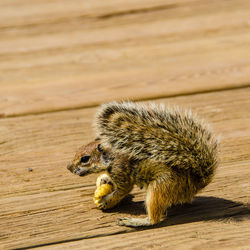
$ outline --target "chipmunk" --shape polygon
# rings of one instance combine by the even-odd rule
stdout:
[[[96,122],[97,133],[100,138],[81,148],[77,153],[73,161],[68,165],[68,169],[79,176],[106,171],[110,180],[106,178],[105,182],[110,181],[114,187],[114,191],[102,197],[98,203],[98,207],[105,210],[114,207],[130,192],[135,184],[141,188],[145,187],[147,191],[145,203],[148,215],[146,218],[124,218],[118,219],[118,225],[132,227],[153,225],[160,222],[164,213],[170,206],[192,201],[193,197],[202,189],[210,183],[214,175],[217,165],[217,141],[204,122],[199,121],[189,110],[181,112],[178,108],[172,109],[154,105],[149,106],[128,102],[112,102],[102,105],[97,115]]]

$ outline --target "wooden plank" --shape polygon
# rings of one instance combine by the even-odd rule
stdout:
[[[110,212],[104,213],[96,209],[92,200],[96,175],[81,178],[73,175],[66,170],[67,161],[71,159],[76,148],[94,137],[91,125],[96,108],[60,112],[24,117],[8,118],[0,120],[0,221],[0,244],[5,249],[43,245],[49,248],[86,248],[91,246],[105,248],[128,247],[145,247],[150,248],[164,246],[174,247],[188,245],[201,248],[212,247],[220,248],[229,246],[246,247],[249,243],[247,236],[249,232],[249,211],[246,206],[249,202],[249,177],[250,149],[249,145],[250,133],[250,87],[246,89],[217,92],[157,100],[167,104],[190,107],[201,116],[212,123],[216,134],[221,134],[221,163],[214,180],[201,194],[194,204],[172,209],[167,220],[159,227],[153,229],[140,231],[117,226],[114,221],[119,217],[134,215],[144,217],[145,213],[143,203],[144,192],[136,189],[132,192],[135,196],[132,202],[128,200],[119,207]],[[32,168],[33,172],[29,172],[27,168]]]
[[[162,7],[165,1],[134,1],[129,1],[125,4],[120,1],[103,2],[97,1],[86,4],[81,4],[77,1],[41,1],[37,4],[27,0],[10,2],[6,0],[0,3],[3,25],[0,29],[0,116],[15,116],[19,115],[94,106],[106,101],[117,99],[131,99],[138,100],[223,89],[240,87],[249,85],[250,73],[250,39],[249,26],[250,2],[246,0],[230,1],[195,1],[181,0],[177,2],[173,1],[166,1],[166,6]]]
[[[192,218],[193,214],[189,214],[185,213],[185,216],[191,216],[190,221],[182,223],[178,225],[169,225],[168,227],[164,227],[153,229],[121,234],[95,238],[55,245],[44,247],[38,247],[38,249],[97,249],[249,249],[250,240],[249,239],[249,223],[245,220],[239,223],[236,221],[224,219],[216,222],[212,219],[208,222],[203,222],[201,221],[197,222]],[[180,212],[177,216],[181,216]]]

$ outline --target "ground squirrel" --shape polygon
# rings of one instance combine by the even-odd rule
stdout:
[[[110,181],[114,187],[114,191],[102,197],[98,204],[100,209],[108,209],[113,207],[121,201],[132,189],[134,184],[146,188],[147,192],[145,204],[148,214],[148,218],[126,218],[118,219],[118,225],[135,227],[152,225],[160,222],[165,211],[172,205],[188,202],[192,200],[195,194],[211,182],[217,165],[217,141],[204,122],[200,121],[189,111],[181,111],[177,108],[172,109],[162,106],[137,104],[130,102],[113,102],[102,105],[97,115],[95,123],[97,131],[98,139],[81,148],[77,153],[73,161],[68,165],[68,169],[75,174],[82,176],[103,171],[107,172],[111,180],[103,179],[104,183]]]

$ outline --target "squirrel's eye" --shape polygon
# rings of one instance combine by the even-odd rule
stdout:
[[[97,148],[99,152],[102,152],[103,150],[101,146],[101,144],[98,144]]]
[[[87,163],[89,161],[90,157],[91,156],[82,156],[81,159],[81,161],[79,162],[83,163]]]

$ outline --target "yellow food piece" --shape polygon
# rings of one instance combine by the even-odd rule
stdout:
[[[98,187],[97,188],[94,195],[94,201],[96,205],[98,205],[100,200],[101,200],[102,197],[112,192],[113,190],[113,186],[108,184],[104,184]]]

